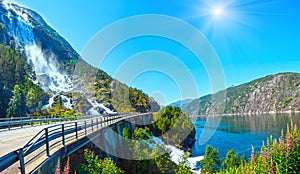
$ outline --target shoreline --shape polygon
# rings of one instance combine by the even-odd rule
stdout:
[[[299,114],[300,112],[299,110],[294,111],[292,110],[288,110],[288,111],[272,112],[267,112],[251,113],[238,113],[224,114],[208,115],[204,115],[190,116],[193,117],[215,117],[230,116],[257,116],[262,114],[269,115],[284,114]]]

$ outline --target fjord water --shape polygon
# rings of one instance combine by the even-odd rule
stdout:
[[[266,143],[271,134],[275,138],[279,137],[282,129],[286,131],[287,124],[291,124],[291,120],[299,126],[300,124],[300,114],[275,114],[273,115],[264,115],[242,116],[227,116],[219,117],[220,121],[219,125],[215,123],[214,119],[209,120],[210,126],[205,128],[207,130],[212,132],[216,130],[210,139],[204,144],[199,141],[202,132],[203,132],[205,125],[207,119],[204,117],[198,117],[195,121],[196,137],[196,141],[193,147],[192,152],[192,156],[200,156],[204,155],[206,146],[209,145],[219,150],[219,157],[224,159],[228,150],[233,149],[240,155],[245,154],[248,158],[251,154],[252,146],[254,147],[255,151],[259,151],[261,148],[263,140]]]

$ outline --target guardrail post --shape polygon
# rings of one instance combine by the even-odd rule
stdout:
[[[65,145],[65,137],[64,124],[62,124],[62,141],[64,147]]]
[[[92,132],[94,132],[93,125],[93,120],[91,119]]]
[[[47,156],[50,156],[50,150],[49,141],[48,128],[45,128],[46,142],[46,150]]]
[[[78,125],[76,121],[75,123],[75,127],[76,139],[78,139]]]
[[[20,163],[20,168],[21,174],[25,174],[25,169],[24,154],[23,149],[22,148],[18,150],[18,156]]]
[[[23,120],[21,116],[21,128],[23,128]]]
[[[97,124],[96,122],[97,126],[97,131],[99,128],[99,119],[97,117]]]
[[[85,135],[87,135],[87,126],[86,121],[84,122],[85,128]]]

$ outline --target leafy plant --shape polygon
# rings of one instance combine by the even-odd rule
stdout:
[[[214,148],[209,145],[207,147],[206,145],[206,150],[205,152],[204,159],[199,162],[202,164],[202,172],[207,173],[212,173],[216,172],[219,168],[221,163],[221,158],[218,157],[218,155],[219,151],[215,148]]]
[[[115,163],[110,159],[109,158],[99,159],[99,158],[95,153],[85,149],[84,153],[84,157],[87,162],[87,164],[83,164],[78,168],[80,168],[78,173],[93,174],[100,174],[98,173],[107,174],[120,174],[124,173],[124,171],[117,167]]]

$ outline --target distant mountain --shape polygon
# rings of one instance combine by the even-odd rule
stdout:
[[[239,114],[272,113],[281,112],[300,111],[300,74],[296,73],[281,73],[279,74],[266,76],[241,85],[229,88],[225,90],[212,95],[208,95],[195,100],[194,100],[184,107],[183,110],[188,113],[196,113],[200,115],[212,115],[217,110],[222,110],[222,114]],[[226,92],[226,98],[221,96]]]
[[[169,106],[173,106],[178,107],[182,109],[183,108],[191,102],[194,100],[191,99],[184,99],[186,100],[182,100],[175,102],[174,102],[170,104],[169,105]]]
[[[54,104],[62,102],[63,107],[77,110],[84,113],[97,114],[104,112],[119,111],[117,112],[135,111],[144,112],[158,109],[158,105],[147,95],[141,91],[127,86],[114,79],[104,72],[87,64],[71,46],[68,42],[46,23],[40,15],[29,9],[21,7],[15,4],[9,4],[1,0],[0,3],[0,44],[8,46],[13,50],[17,50],[26,56],[27,76],[21,77],[28,77],[35,84],[39,86],[48,93],[50,97],[47,104],[43,105],[43,109],[49,109]],[[13,86],[9,88],[5,88],[9,82],[4,80],[0,94],[9,98],[12,97]],[[5,66],[5,54],[0,61],[0,67]],[[9,100],[3,100],[1,105],[8,105]],[[74,72],[76,66],[77,77],[74,77]],[[7,49],[3,47],[7,52],[12,52]],[[0,110],[0,112],[5,113],[5,110]]]

